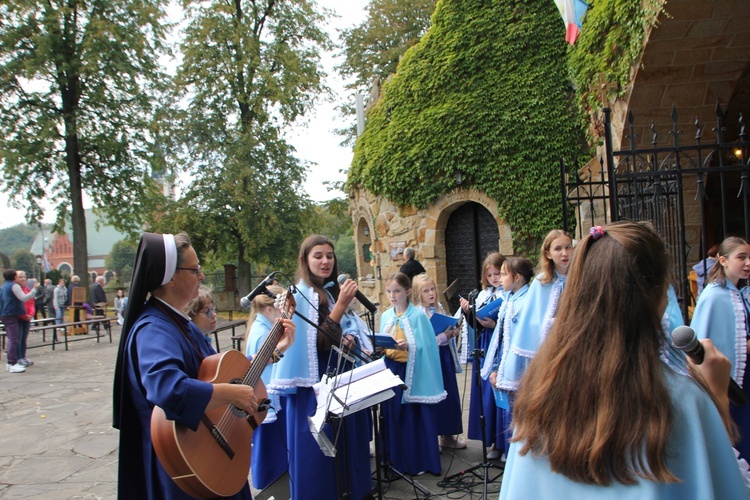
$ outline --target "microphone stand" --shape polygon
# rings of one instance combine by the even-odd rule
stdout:
[[[343,334],[341,339],[317,325],[308,318],[295,310],[294,314],[301,319],[313,327],[334,343],[332,350],[337,350],[340,355],[335,372],[328,371],[327,376],[333,382],[337,374],[348,360],[354,365],[354,357],[366,364],[373,360],[373,358],[364,353],[356,343],[349,347],[349,351],[346,354],[341,346],[343,339]],[[342,463],[338,453],[334,453],[334,457],[337,480],[337,488],[339,492],[339,498],[346,499],[350,499],[352,496],[351,488],[347,482],[345,491],[344,481],[348,479],[348,474],[349,462],[348,457],[344,456]],[[344,416],[331,418],[331,425],[335,436],[332,445],[332,449],[336,451],[336,445],[341,432],[345,427]],[[346,439],[346,431],[343,432],[344,440],[342,444],[342,449],[345,456],[348,452]],[[345,473],[345,477],[342,478],[341,464],[343,463],[346,468]],[[336,398],[335,390],[332,390],[331,395]],[[337,398],[337,401],[344,406],[344,402]],[[326,415],[331,415],[328,411]],[[330,417],[326,417],[327,422]]]
[[[501,467],[489,461],[487,454],[485,417],[482,389],[482,381],[480,372],[481,368],[481,359],[485,354],[484,350],[480,347],[481,337],[480,325],[478,325],[476,313],[476,295],[471,294],[469,297],[471,317],[471,324],[474,331],[475,347],[472,353],[473,357],[472,366],[474,382],[478,391],[479,407],[479,419],[481,435],[482,451],[482,462],[444,479],[443,482],[447,483],[456,478],[471,473],[477,477],[481,477],[474,471],[482,467],[483,471],[482,477],[483,483],[483,489],[482,498],[486,499],[488,492],[488,484],[502,476],[502,472],[493,478],[488,480],[490,467],[503,471],[505,467]]]

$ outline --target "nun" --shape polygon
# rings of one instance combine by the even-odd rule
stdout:
[[[204,279],[199,260],[187,234],[183,232],[175,235],[144,233],[138,246],[129,296],[129,302],[122,330],[115,372],[113,426],[120,430],[118,492],[119,498],[179,499],[192,498],[171,479],[156,454],[151,438],[151,415],[155,405],[163,409],[167,419],[196,430],[206,410],[221,406],[232,405],[252,415],[258,410],[258,401],[252,387],[243,384],[209,383],[197,379],[201,362],[207,357],[216,353],[183,310],[189,301],[197,297],[200,284]],[[230,498],[251,499],[249,484],[245,483],[241,490]],[[285,337],[293,338],[294,324],[284,319]]]

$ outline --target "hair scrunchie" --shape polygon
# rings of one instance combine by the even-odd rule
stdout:
[[[600,239],[600,238],[606,234],[606,230],[601,226],[595,226],[591,227],[589,232],[593,239],[596,240]]]

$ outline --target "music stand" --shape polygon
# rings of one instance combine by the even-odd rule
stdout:
[[[314,416],[308,418],[308,423],[313,436],[324,454],[337,460],[336,446],[344,417],[360,411],[371,408],[395,396],[392,388],[403,384],[402,380],[385,367],[383,358],[379,360],[332,377],[328,377],[314,385],[318,403],[317,411]],[[334,438],[333,443],[323,431],[324,424],[330,424],[334,430]],[[339,476],[338,485],[340,498],[348,496],[342,491],[343,485]],[[346,357],[344,353],[339,354]]]

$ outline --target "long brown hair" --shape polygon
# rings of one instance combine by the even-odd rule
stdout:
[[[556,275],[554,261],[546,256],[546,253],[549,252],[553,241],[562,236],[567,236],[572,242],[572,238],[568,232],[558,229],[553,229],[548,233],[543,242],[537,268],[537,272],[539,273],[539,279],[541,283],[547,284],[553,281]]]
[[[523,377],[514,408],[513,423],[515,430],[513,440],[523,442],[521,453],[546,454],[553,470],[581,483],[608,485],[614,481],[633,485],[638,477],[664,482],[679,481],[667,467],[666,443],[674,418],[659,356],[663,338],[660,307],[666,295],[668,261],[664,245],[658,234],[640,223],[624,222],[605,226],[606,234],[595,240],[591,235],[583,239],[573,256],[566,287],[553,327]]]
[[[295,276],[295,281],[302,281],[314,288],[318,295],[319,299],[321,305],[327,305],[327,295],[323,290],[324,285],[328,282],[332,281],[335,285],[328,289],[336,300],[340,289],[336,280],[338,275],[337,259],[335,255],[335,248],[332,241],[327,237],[320,235],[310,235],[301,243],[298,259],[298,267]],[[313,248],[319,245],[329,245],[334,253],[334,263],[332,269],[331,276],[323,281],[311,273],[308,263],[308,257]]]
[[[481,281],[483,288],[487,288],[491,286],[486,276],[488,271],[489,267],[494,266],[498,271],[501,270],[502,266],[506,259],[505,256],[497,252],[490,252],[485,258],[483,262],[482,269]]]
[[[707,283],[714,282],[719,283],[722,287],[726,287],[727,276],[724,268],[718,260],[721,256],[726,259],[739,247],[747,245],[747,243],[744,239],[734,236],[730,236],[723,240],[719,245],[716,254],[717,262],[714,263],[709,272],[706,281]],[[738,283],[737,289],[741,289],[747,284],[747,280],[741,280]]]

